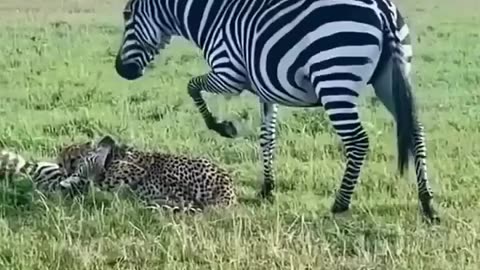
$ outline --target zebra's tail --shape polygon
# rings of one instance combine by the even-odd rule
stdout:
[[[388,35],[392,60],[392,90],[395,108],[397,127],[397,140],[398,162],[398,169],[401,176],[408,170],[409,162],[414,145],[413,142],[413,136],[415,131],[416,119],[416,109],[414,97],[412,91],[412,86],[407,74],[406,69],[407,60],[398,33],[398,28],[395,22],[393,12],[389,14],[388,22],[389,28]],[[398,10],[396,10],[399,16]]]
[[[0,176],[8,179],[12,179],[12,177],[23,175],[29,175],[33,173],[37,167],[36,162],[28,161],[20,155],[11,151],[6,150],[2,150],[0,153]]]

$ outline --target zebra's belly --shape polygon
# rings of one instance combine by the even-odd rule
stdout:
[[[276,103],[283,106],[296,107],[316,107],[321,106],[320,100],[316,94],[314,89],[309,81],[305,78],[297,78],[295,85],[287,83],[282,84],[274,86],[270,83],[266,82],[269,79],[259,80],[264,82],[263,83],[255,84],[256,92],[259,97],[261,101],[271,103]]]

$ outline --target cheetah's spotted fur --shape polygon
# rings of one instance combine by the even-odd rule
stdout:
[[[185,156],[154,152],[140,151],[128,146],[118,144],[109,136],[105,136],[97,143],[95,152],[85,158],[74,173],[61,183],[66,188],[73,188],[82,190],[92,181],[94,185],[104,190],[112,191],[126,185],[139,199],[150,205],[155,205],[184,211],[191,210],[201,210],[207,206],[229,206],[235,202],[236,197],[232,179],[226,171],[204,158],[190,158]]]

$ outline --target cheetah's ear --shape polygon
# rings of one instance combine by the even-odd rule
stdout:
[[[97,144],[97,151],[96,151],[99,157],[98,161],[100,166],[105,168],[111,162],[112,156],[112,150],[114,147],[116,143],[114,139],[110,136],[106,134]]]
[[[96,162],[97,164],[97,166],[104,168],[108,167],[112,160],[113,155],[112,154],[112,148],[106,147],[101,147],[97,149],[96,154],[98,157]]]
[[[115,146],[116,142],[110,135],[107,135],[98,141],[97,146],[99,148],[104,148],[102,147],[109,148],[113,148]]]

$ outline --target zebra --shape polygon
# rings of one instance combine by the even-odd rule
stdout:
[[[6,149],[0,150],[0,176],[6,178],[10,178],[22,176],[28,178],[32,181],[34,188],[43,192],[55,192],[59,191],[69,193],[70,191],[62,186],[61,182],[76,171],[78,166],[82,162],[84,157],[90,155],[95,149],[92,141],[78,143],[72,143],[61,147],[53,161],[42,161],[28,160],[21,155],[12,151]]]
[[[61,181],[67,178],[67,171],[60,165],[58,163],[45,161],[35,161],[27,160],[21,155],[11,151],[5,150],[0,151],[0,175],[9,178],[20,176],[26,176],[32,181],[34,188],[43,192],[54,192],[63,190],[62,186],[60,185]]]
[[[211,112],[202,96],[202,91],[231,96],[238,96],[245,90],[258,97],[260,105],[261,125],[259,142],[262,152],[263,174],[263,184],[259,195],[272,202],[275,185],[273,165],[277,136],[276,130],[278,106],[301,107],[323,107],[331,124],[344,145],[346,160],[346,168],[330,212],[336,214],[350,210],[351,201],[369,146],[369,139],[360,121],[357,102],[362,89],[372,84],[376,95],[393,117],[397,124],[398,171],[402,177],[407,170],[412,156],[415,164],[418,194],[423,215],[428,221],[439,222],[440,218],[433,204],[433,192],[427,176],[425,134],[423,125],[418,118],[410,75],[412,52],[408,27],[398,9],[390,0],[194,0],[177,1],[159,0],[128,0],[123,11],[124,26],[123,39],[114,61],[117,74],[127,80],[135,80],[143,76],[145,68],[170,43],[172,36],[180,36],[194,43],[201,51],[210,68],[209,72],[190,79],[187,86],[188,92],[208,128],[227,138],[237,137],[237,130],[230,121],[219,122]]]

